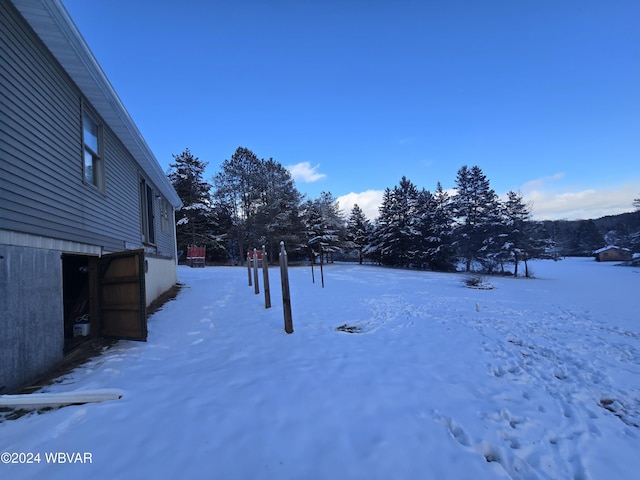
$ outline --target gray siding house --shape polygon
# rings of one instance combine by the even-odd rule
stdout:
[[[99,336],[147,340],[146,308],[153,300],[176,283],[176,243],[174,213],[182,203],[67,12],[59,0],[0,0],[0,394],[14,391],[59,363],[67,352],[84,339]]]

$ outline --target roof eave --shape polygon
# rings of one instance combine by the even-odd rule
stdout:
[[[82,92],[87,99],[128,150],[141,168],[176,210],[182,206],[181,201],[145,140],[135,124],[67,11],[60,0],[12,0],[14,5]]]

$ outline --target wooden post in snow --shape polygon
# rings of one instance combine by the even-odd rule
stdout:
[[[322,245],[320,242],[319,246],[320,254],[320,262],[321,280],[322,288],[324,288],[324,283],[323,264],[323,256]]]
[[[311,267],[312,279],[312,283],[315,284],[314,266],[315,260],[315,253],[312,247],[311,248]]]
[[[257,250],[255,247],[253,250],[253,258],[254,280],[254,292],[257,296],[260,293],[259,288],[258,267],[258,257]]]
[[[252,286],[251,264],[251,258],[249,252],[247,252],[247,262],[248,282],[248,286]]]
[[[265,300],[265,308],[271,308],[270,290],[269,277],[268,271],[267,252],[265,247],[263,244],[262,251],[263,273],[264,290]]]
[[[281,275],[282,292],[284,316],[284,325],[286,333],[290,334],[293,333],[292,315],[288,273],[288,265],[287,254],[285,248],[284,241],[280,241],[280,250],[279,259]]]

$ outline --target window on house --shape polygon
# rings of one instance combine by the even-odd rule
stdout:
[[[161,228],[162,232],[168,233],[170,231],[169,212],[170,212],[169,205],[167,201],[163,199],[161,202],[160,212],[161,216]]]
[[[86,109],[83,113],[83,169],[84,181],[95,186],[101,190],[104,190],[104,167],[102,153],[102,127]]]
[[[155,244],[155,225],[154,221],[155,217],[154,208],[154,193],[152,187],[146,183],[145,179],[140,179],[140,201],[141,223],[141,238],[144,243]]]

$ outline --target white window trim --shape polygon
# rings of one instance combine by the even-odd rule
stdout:
[[[82,178],[84,183],[104,192],[105,188],[105,171],[104,156],[103,133],[103,125],[98,116],[83,102],[81,110],[81,125],[82,147]],[[94,123],[97,128],[97,152],[89,145],[85,141],[85,116],[89,118]],[[87,153],[91,155],[92,159],[92,181],[87,179],[86,164],[85,157]]]

